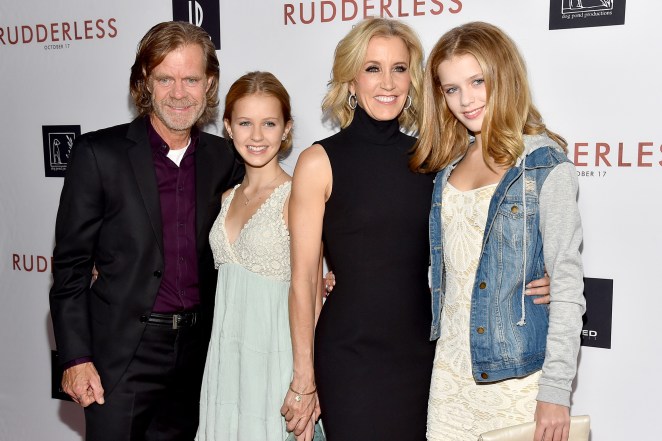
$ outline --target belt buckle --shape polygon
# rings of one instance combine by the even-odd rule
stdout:
[[[172,319],[172,329],[176,330],[177,328],[178,330],[178,324],[179,314],[173,314]]]

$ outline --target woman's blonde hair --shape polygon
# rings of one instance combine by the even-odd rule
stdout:
[[[414,132],[418,127],[418,114],[417,109],[421,101],[423,49],[416,33],[407,25],[397,20],[381,18],[368,18],[358,24],[340,41],[335,49],[331,80],[328,85],[328,91],[322,103],[322,111],[342,128],[348,127],[354,117],[354,110],[348,106],[349,84],[355,80],[364,63],[369,42],[374,37],[397,37],[403,40],[409,52],[409,71],[411,79],[409,94],[411,98],[411,105],[400,113],[399,119],[400,125],[409,132]]]
[[[466,149],[469,142],[469,134],[465,126],[458,121],[448,108],[437,72],[441,63],[457,56],[472,55],[480,65],[485,83],[487,99],[481,133],[483,156],[493,158],[497,164],[510,167],[514,165],[524,149],[522,136],[546,133],[565,150],[567,145],[563,138],[547,129],[538,110],[533,105],[524,61],[515,44],[505,33],[495,26],[481,22],[471,22],[453,29],[444,34],[432,49],[425,69],[422,114],[419,138],[414,147],[414,153],[410,161],[410,169],[425,173],[438,171],[460,156]]]

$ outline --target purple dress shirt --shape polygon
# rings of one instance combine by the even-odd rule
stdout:
[[[194,310],[200,303],[196,241],[195,170],[195,152],[199,139],[199,131],[194,127],[191,132],[190,144],[178,167],[168,156],[169,147],[152,126],[150,120],[146,118],[149,138],[155,169],[161,209],[164,261],[165,265],[160,287],[152,311],[158,313],[169,313]]]

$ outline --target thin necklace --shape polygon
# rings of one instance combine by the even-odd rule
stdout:
[[[282,169],[281,170],[278,174],[277,174],[275,178],[274,178],[257,191],[256,192],[253,198],[254,199],[259,198],[259,193],[264,189],[268,187],[278,178],[284,173]],[[251,199],[247,198],[246,194],[245,194],[243,186],[242,187],[241,192],[245,200],[244,205],[245,206],[246,206],[250,203]]]

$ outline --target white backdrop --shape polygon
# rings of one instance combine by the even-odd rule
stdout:
[[[662,211],[659,194],[662,182],[662,85],[662,29],[657,22],[662,14],[662,3],[652,0],[628,1],[625,25],[549,31],[550,6],[548,1],[480,0],[332,0],[328,1],[220,0],[222,97],[233,80],[249,70],[270,70],[282,81],[292,95],[295,123],[295,149],[284,165],[290,173],[300,151],[333,131],[322,124],[319,106],[325,91],[335,44],[364,13],[379,15],[380,5],[390,5],[386,10],[416,28],[427,51],[448,28],[473,20],[486,20],[504,28],[518,43],[528,63],[535,100],[549,127],[566,137],[570,145],[569,155],[584,175],[580,177],[580,205],[585,230],[583,255],[586,277],[614,280],[611,349],[582,347],[572,413],[590,413],[593,422],[592,441],[655,439],[662,384],[655,373],[662,361],[657,330],[662,301],[658,281],[662,242],[659,221]],[[154,23],[172,19],[172,1],[152,0],[133,1],[45,0],[11,2],[0,2],[0,91],[2,96],[0,186],[0,441],[27,440],[79,440],[83,435],[82,411],[72,403],[51,399],[50,352],[54,347],[48,305],[54,224],[62,178],[45,177],[41,126],[80,125],[82,133],[131,120],[133,113],[128,92],[128,78],[137,42]],[[313,7],[316,14],[311,24],[301,23],[310,19]],[[208,130],[218,133],[220,124]],[[352,17],[356,4],[360,12]]]

